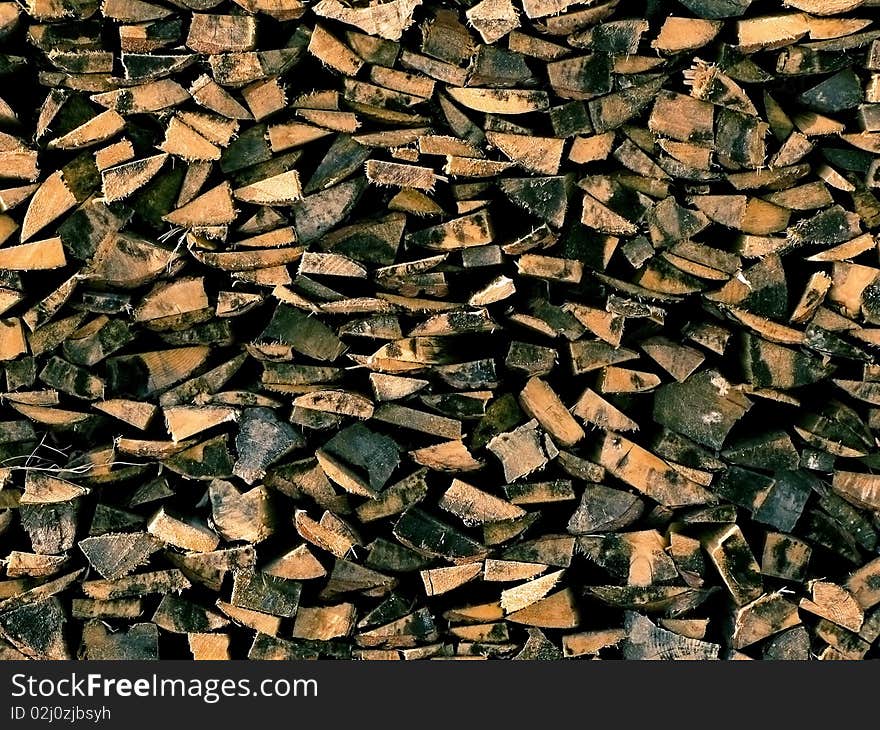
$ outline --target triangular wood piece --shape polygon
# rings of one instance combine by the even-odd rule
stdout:
[[[330,600],[339,595],[354,592],[362,592],[371,596],[384,594],[393,589],[397,584],[397,580],[380,572],[344,559],[337,559],[328,581],[320,593],[320,597],[325,600]]]
[[[421,571],[421,576],[427,596],[434,596],[446,593],[465,584],[474,579],[482,573],[482,563],[475,562],[457,566],[429,569]]]
[[[307,580],[326,576],[326,570],[313,554],[305,542],[296,548],[270,561],[264,568],[265,573],[279,577],[295,580]]]
[[[126,122],[115,110],[107,110],[100,113],[85,123],[65,134],[50,141],[47,145],[49,149],[72,150],[93,145],[109,139],[123,130]]]
[[[67,620],[65,611],[59,599],[53,597],[44,600],[26,604],[0,613],[0,634],[21,652],[32,659],[47,660],[68,660],[72,658],[64,636],[64,625]]]
[[[234,193],[236,199],[249,203],[267,206],[288,206],[303,198],[298,171],[291,170],[236,189]]]
[[[175,225],[188,228],[202,226],[228,225],[234,221],[237,214],[233,203],[231,187],[229,182],[224,182],[198,197],[189,203],[164,216],[165,220]]]
[[[525,169],[540,174],[553,176],[558,172],[565,143],[564,139],[521,134],[514,134],[499,132],[487,132],[486,137],[491,144],[499,149],[505,156]]]
[[[250,112],[230,95],[223,87],[218,84],[206,74],[196,79],[190,87],[189,92],[195,101],[207,108],[229,119],[247,120],[252,119]]]
[[[165,138],[160,148],[165,152],[191,162],[198,161],[215,161],[220,159],[221,153],[218,147],[194,129],[180,120],[177,116],[172,116],[166,129]]]
[[[227,422],[235,420],[238,412],[235,408],[227,406],[168,406],[163,409],[166,426],[174,441],[181,441]]]
[[[676,379],[681,383],[704,362],[705,357],[699,350],[682,345],[677,344],[670,340],[660,337],[656,337],[643,343],[642,347],[643,351]]]
[[[572,589],[567,588],[539,600],[507,616],[507,620],[515,623],[542,628],[569,629],[577,627],[580,622],[580,616]]]
[[[565,176],[548,177],[506,178],[499,181],[502,191],[515,203],[537,217],[542,219],[555,228],[559,228],[563,225],[568,205],[568,194],[570,187],[570,180]]]
[[[105,200],[111,202],[123,199],[139,190],[144,186],[160,171],[168,157],[166,153],[157,155],[121,164],[102,171],[102,189]]]
[[[146,532],[136,532],[121,534],[110,534],[86,538],[79,542],[79,546],[92,567],[105,579],[114,579],[127,575],[146,562],[151,554],[156,552],[162,544]]]
[[[395,400],[406,397],[420,391],[429,385],[429,381],[422,379],[398,376],[381,373],[370,373],[370,382],[377,400],[382,401]]]
[[[12,271],[23,271],[48,270],[63,267],[66,263],[66,257],[61,238],[57,237],[0,249],[0,268]]]
[[[77,204],[77,197],[66,184],[61,170],[53,173],[44,181],[33,195],[23,221],[20,235],[22,243],[26,241],[43,228],[61,216]]]

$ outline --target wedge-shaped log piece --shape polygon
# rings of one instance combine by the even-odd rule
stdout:
[[[584,488],[579,506],[569,520],[567,530],[574,535],[581,535],[619,530],[634,522],[643,512],[644,502],[637,496],[628,492],[597,484],[587,483]]]
[[[169,156],[165,153],[127,162],[102,170],[102,189],[105,200],[112,202],[124,199],[142,189],[162,168]]]
[[[252,118],[250,113],[230,94],[212,79],[209,75],[205,74],[195,79],[189,89],[189,93],[197,103],[229,119],[247,120]]]
[[[0,269],[15,271],[49,270],[63,267],[67,262],[61,238],[57,237],[0,249]]]
[[[317,24],[313,29],[309,43],[308,51],[326,65],[348,76],[355,76],[365,63],[354,51],[326,29],[323,25]]]
[[[179,257],[175,252],[128,234],[113,232],[104,237],[98,244],[91,261],[81,272],[82,277],[100,284],[104,284],[122,288],[134,288],[154,280]]]
[[[518,483],[505,485],[504,492],[511,502],[518,505],[539,504],[544,504],[571,500],[575,498],[575,494],[571,481],[562,479],[549,481]]]
[[[261,485],[242,494],[232,483],[222,480],[213,480],[209,486],[209,496],[211,503],[213,521],[217,531],[225,541],[245,541],[251,544],[259,543],[271,536],[274,531],[274,513],[270,496],[267,489]]]
[[[421,0],[392,0],[372,6],[360,8],[349,8],[337,0],[322,0],[313,9],[315,14],[356,27],[368,34],[396,42],[413,21],[413,12],[421,4]]]
[[[189,580],[203,585],[214,592],[219,592],[224,580],[228,573],[244,570],[253,570],[256,563],[256,555],[253,546],[244,546],[225,549],[205,553],[193,552],[184,554],[167,550],[165,554],[172,564],[176,565]]]
[[[25,481],[25,490],[19,501],[21,522],[30,539],[33,550],[38,553],[58,554],[70,549],[74,546],[81,503],[81,498],[89,494],[90,490],[62,479],[41,472],[28,472]]]
[[[106,108],[115,110],[125,116],[137,114],[156,112],[181,104],[190,98],[190,94],[178,83],[170,79],[162,79],[138,86],[99,93],[92,96],[92,101]]]
[[[42,660],[68,660],[72,658],[64,635],[64,625],[67,621],[66,613],[59,599],[52,597],[44,600],[26,604],[0,613],[0,634],[28,658]]]
[[[555,228],[562,228],[568,207],[568,199],[570,184],[569,178],[565,176],[554,176],[552,177],[506,178],[499,181],[502,191],[516,204],[535,216],[545,221]]]
[[[705,370],[692,376],[682,383],[672,383],[659,388],[654,399],[654,417],[655,421],[692,439],[696,442],[715,449],[721,449],[729,432],[751,407],[752,402],[715,370]]]
[[[362,176],[335,185],[335,173],[325,167],[320,167],[315,173],[315,177],[325,177],[317,182],[313,178],[306,187],[307,191],[314,187],[320,187],[321,191],[308,195],[295,206],[296,229],[300,242],[307,243],[317,239],[338,225],[339,221],[344,219],[354,207],[367,186],[366,178]],[[351,151],[346,154],[345,168],[354,163],[357,168],[365,159],[368,152],[362,157]],[[340,174],[342,178],[347,177],[352,170]]]
[[[720,659],[720,645],[687,637],[657,626],[649,619],[635,612],[627,612],[625,616],[625,627],[626,635],[622,644],[624,658],[632,660],[658,660],[675,661],[689,660],[700,661]]]
[[[345,463],[324,451],[319,449],[314,454],[321,469],[329,480],[351,494],[367,497],[374,497],[375,495],[368,482],[363,479],[355,470],[348,467]]]
[[[407,510],[396,522],[393,531],[394,536],[408,547],[422,554],[444,558],[456,563],[469,562],[485,553],[484,547],[455,529],[431,516],[415,506]]]
[[[373,415],[373,419],[403,428],[418,431],[442,438],[449,439],[460,439],[462,435],[462,425],[460,421],[394,404],[390,403],[379,406]]]
[[[172,594],[165,594],[152,617],[152,622],[167,631],[174,633],[186,633],[210,631],[226,627],[229,623],[221,614],[183,597]]]
[[[296,638],[325,641],[350,635],[354,627],[356,612],[355,604],[349,603],[340,603],[335,605],[316,607],[309,607],[301,606],[298,610],[292,634]]]
[[[224,182],[199,196],[185,205],[168,214],[163,218],[168,222],[186,228],[205,226],[229,225],[235,220],[237,213],[234,207],[231,188],[228,182]]]
[[[158,510],[150,520],[147,527],[148,532],[162,542],[182,549],[197,552],[211,552],[219,545],[219,537],[207,525],[203,525],[177,518],[167,513],[163,507]]]
[[[761,50],[770,50],[792,44],[809,33],[809,26],[806,15],[799,13],[783,14],[757,17],[737,22],[739,49],[746,54]]]
[[[371,159],[367,161],[365,167],[367,179],[374,184],[432,191],[437,181],[442,179],[430,168]]]
[[[327,583],[322,590],[320,595],[322,599],[331,600],[340,595],[355,592],[377,596],[391,591],[397,584],[397,579],[391,577],[372,569],[347,560],[337,559]]]
[[[565,446],[573,446],[585,436],[583,429],[576,422],[554,391],[541,378],[531,378],[520,394],[519,400],[523,409],[531,418],[535,418],[556,441]]]
[[[357,278],[367,278],[367,270],[362,265],[340,253],[328,253],[304,252],[299,265],[299,273],[310,275],[335,276]]]
[[[547,92],[538,90],[500,89],[466,87],[468,88],[449,88],[447,91],[453,100],[470,109],[484,113],[508,115],[524,114],[547,109],[549,104]]]
[[[836,366],[830,363],[826,364],[818,359],[797,351],[748,334],[744,334],[743,370],[747,380],[756,386],[787,389],[815,383],[828,377],[834,370]]]
[[[607,431],[635,431],[639,429],[638,424],[617,408],[587,387],[570,411],[585,422]]]
[[[81,659],[90,660],[159,660],[159,633],[157,625],[153,623],[135,623],[126,630],[115,632],[111,631],[103,621],[89,621],[83,626],[82,643],[79,654]]]
[[[230,603],[236,607],[290,619],[296,615],[302,586],[298,582],[269,575],[265,573],[240,571],[235,574]]]
[[[427,494],[426,469],[421,469],[386,489],[372,500],[363,503],[356,508],[356,512],[362,523],[370,522],[400,513],[422,500]]]
[[[494,496],[455,478],[451,485],[442,496],[438,504],[443,509],[457,516],[468,526],[488,522],[492,522],[515,519],[525,515],[525,510],[507,501]]]
[[[625,637],[625,631],[621,629],[601,629],[567,635],[563,636],[563,653],[566,658],[585,656],[597,656],[602,650],[616,647]]]
[[[218,161],[221,156],[220,148],[200,133],[187,124],[183,122],[179,116],[174,116],[170,120],[165,133],[165,139],[159,148],[164,152],[190,162],[201,161]]]
[[[300,184],[299,175],[296,170],[291,170],[235,189],[234,197],[243,202],[271,206],[285,206],[290,205],[302,198],[302,190]]]
[[[24,330],[21,320],[17,318],[0,319],[0,361],[14,361],[20,356],[27,353],[28,348]]]
[[[92,146],[108,140],[113,137],[124,129],[125,122],[118,112],[111,109],[100,113],[88,121],[67,133],[48,142],[47,147],[51,149],[71,150]]]
[[[325,511],[320,521],[315,521],[303,510],[297,510],[294,516],[294,524],[301,537],[321,549],[331,553],[337,558],[344,559],[359,543],[359,538],[347,523],[330,513]]]
[[[618,236],[622,235],[633,236],[638,232],[637,226],[627,219],[612,210],[589,194],[585,194],[583,198],[583,204],[581,216],[581,222],[586,226],[599,232]]]
[[[852,472],[839,470],[835,470],[832,483],[832,487],[836,493],[859,508],[874,510],[880,510],[880,476],[867,473]]]
[[[550,458],[556,454],[556,447],[546,443],[535,419],[511,431],[500,433],[489,441],[487,446],[501,462],[504,469],[505,480],[512,482],[531,473],[547,464]]]
[[[170,15],[172,11],[160,5],[149,3],[144,0],[107,0],[102,6],[102,12],[105,16],[119,21],[135,23],[161,19]]]
[[[597,385],[598,389],[604,394],[631,394],[649,392],[658,386],[661,382],[659,376],[652,373],[613,366],[609,366],[602,369]]]
[[[260,336],[265,340],[278,341],[291,346],[298,352],[313,359],[331,362],[337,359],[345,350],[345,346],[332,330],[319,320],[289,305],[281,303],[278,307],[269,324]]]
[[[271,50],[214,54],[208,57],[212,73],[217,83],[225,86],[240,87],[278,75],[295,65],[299,61],[304,49],[301,45]]]
[[[600,536],[583,536],[578,538],[578,547],[585,556],[616,576],[626,580],[628,585],[643,586],[674,581],[678,576],[675,564],[666,551],[667,543],[655,529],[638,531]]]
[[[306,644],[286,640],[260,633],[258,632],[248,653],[248,659],[255,660],[272,660],[315,659],[319,657],[318,651]],[[264,0],[247,0],[247,2],[261,2]],[[218,634],[211,634],[212,637]]]
[[[558,173],[566,140],[549,137],[541,137],[533,135],[489,131],[486,135],[487,140],[496,147],[510,160],[527,170],[540,174],[553,176]]]
[[[764,575],[801,582],[806,576],[812,550],[808,543],[791,535],[770,532],[767,536],[765,543],[761,567],[761,571]]]
[[[511,0],[484,0],[471,7],[465,14],[470,25],[477,30],[485,43],[492,44],[500,40],[519,26],[518,12]]]
[[[480,246],[492,243],[493,237],[490,215],[488,210],[483,209],[465,216],[453,219],[442,224],[410,233],[406,237],[406,243],[438,251],[447,251]]]
[[[641,113],[656,96],[662,87],[665,80],[663,76],[643,84],[633,86],[590,101],[588,105],[590,117],[594,130],[599,133],[610,131],[623,125]]]
[[[226,633],[215,633],[195,632],[187,634],[188,645],[194,660],[199,661],[205,661],[228,660],[232,658],[230,652],[230,636]]]
[[[880,603],[880,558],[875,558],[851,573],[845,584],[846,588],[855,598],[860,607],[865,611],[867,611]]]
[[[529,604],[521,609],[509,614],[506,618],[513,623],[542,628],[567,629],[576,628],[580,623],[580,614],[573,594],[570,588],[566,588]]]
[[[732,644],[735,649],[741,649],[773,635],[798,625],[801,623],[796,606],[784,598],[780,592],[766,594],[740,608],[735,614],[732,638]]]
[[[611,57],[601,52],[588,55],[578,56],[548,63],[547,70],[550,84],[557,96],[566,99],[586,100],[609,93],[612,87],[611,72]]]
[[[303,440],[289,424],[279,419],[273,410],[264,407],[246,408],[241,416],[239,432],[236,438],[236,449],[239,454],[232,472],[248,484],[253,484],[264,477],[267,468],[293,449],[302,446]]]
[[[701,48],[710,42],[721,30],[722,24],[718,21],[671,16],[666,18],[656,39],[650,45],[662,53],[676,53]]]
[[[666,616],[675,617],[691,610],[705,602],[714,590],[700,590],[687,587],[673,586],[627,586],[605,585],[603,586],[590,586],[585,589],[586,596],[593,597],[607,605],[619,608],[636,610],[644,612],[663,612]]]
[[[826,619],[831,622],[856,633],[861,629],[864,618],[863,610],[853,595],[846,589],[836,584],[826,581],[814,581],[810,585],[812,599],[802,598],[799,604],[801,609]]]
[[[292,580],[309,580],[326,576],[326,570],[309,549],[305,542],[296,548],[272,560],[263,567],[264,572],[271,575]]]
[[[100,601],[111,601],[152,594],[162,594],[181,591],[191,587],[189,580],[177,569],[143,573],[109,580],[90,580],[82,583],[83,592],[91,598]]]
[[[364,419],[370,419],[373,415],[374,411],[372,402],[367,398],[357,393],[339,390],[317,390],[294,399],[294,406],[311,410],[349,416]]]
[[[657,456],[616,433],[607,433],[600,444],[598,463],[606,468],[611,474],[634,487],[647,496],[668,507],[675,507],[715,503],[715,496],[695,482],[682,475]]]
[[[79,547],[92,567],[103,577],[112,580],[127,575],[146,562],[150,556],[161,547],[161,543],[146,532],[134,532],[136,533],[112,534],[86,538],[79,542]]]
[[[109,386],[116,390],[123,390],[140,397],[164,390],[190,375],[204,363],[210,351],[206,346],[193,346],[116,357],[108,360]]]
[[[186,42],[187,47],[200,53],[210,54],[247,51],[253,50],[256,46],[257,20],[253,16],[215,15],[200,13],[193,13]]]
[[[763,590],[763,586],[759,567],[740,529],[736,524],[716,530],[704,540],[704,547],[710,559],[717,569],[736,604],[741,606],[759,597]]]
[[[468,583],[478,577],[482,572],[482,563],[477,562],[454,566],[423,570],[420,575],[424,585],[425,594],[430,597],[445,594]]]

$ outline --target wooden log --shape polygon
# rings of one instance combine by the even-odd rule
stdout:
[[[705,542],[705,548],[710,559],[717,568],[735,603],[740,606],[760,596],[762,589],[760,569],[739,528],[735,526],[720,529]]]

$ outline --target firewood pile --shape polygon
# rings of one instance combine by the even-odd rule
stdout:
[[[876,0],[526,0],[341,2],[337,0],[25,0],[0,7],[0,658],[360,659],[864,659],[880,636],[880,360],[880,164],[880,3]]]

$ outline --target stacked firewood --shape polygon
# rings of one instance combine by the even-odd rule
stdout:
[[[26,0],[0,4],[0,659],[23,658],[419,658],[860,659],[872,656],[880,631],[880,358],[880,17],[878,0],[526,0],[341,2],[334,0]]]

